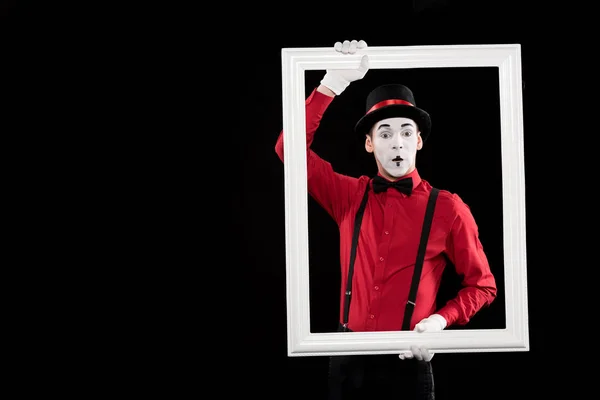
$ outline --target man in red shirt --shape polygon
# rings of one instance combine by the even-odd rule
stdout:
[[[327,70],[320,84],[306,99],[307,187],[309,193],[339,225],[342,281],[340,293],[340,331],[393,331],[408,329],[424,332],[440,331],[453,324],[464,325],[477,312],[495,299],[497,290],[495,280],[478,237],[478,228],[469,208],[458,195],[434,188],[420,176],[415,166],[417,153],[424,145],[431,131],[431,121],[428,113],[417,107],[411,90],[402,84],[381,85],[367,96],[366,114],[356,123],[355,131],[364,138],[366,152],[373,153],[378,169],[377,177],[351,177],[335,172],[330,163],[319,157],[310,147],[321,120],[328,106],[350,83],[363,78],[369,70],[369,56],[364,54],[358,67],[350,70]],[[433,354],[425,348],[412,347],[410,351],[399,355],[335,356],[330,359],[330,399],[370,399],[376,396],[409,399],[434,399],[433,375],[431,365]],[[436,310],[436,297],[447,260],[451,261],[462,278],[462,288],[455,297]],[[436,198],[425,247],[416,277],[419,286],[412,286],[428,202],[433,192]],[[344,54],[352,54],[367,47],[364,41],[346,41],[335,43],[335,50]],[[283,162],[283,131],[274,147]],[[356,219],[358,212],[363,219]],[[353,242],[355,227],[357,236]]]

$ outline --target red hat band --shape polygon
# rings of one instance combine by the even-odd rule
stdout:
[[[385,106],[397,104],[402,105],[406,105],[414,107],[415,106],[411,103],[407,101],[396,99],[391,99],[389,100],[385,100],[375,104],[373,107],[371,107],[367,113],[368,114],[380,108]]]

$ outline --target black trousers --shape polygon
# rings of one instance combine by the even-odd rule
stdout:
[[[329,360],[329,400],[361,400],[365,399],[392,400],[434,400],[435,396],[433,374],[431,362],[419,361],[415,359],[401,360],[396,354],[382,355],[331,356]]]

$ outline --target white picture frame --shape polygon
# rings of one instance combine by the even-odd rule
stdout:
[[[521,49],[519,44],[496,44],[492,45],[465,45],[372,47],[353,55],[343,55],[330,48],[285,48],[281,49],[284,147],[287,317],[287,334],[288,356],[315,356],[400,353],[414,345],[424,346],[437,353],[500,352],[529,351],[526,258],[525,197],[522,98]],[[433,68],[444,67],[498,67],[499,80],[501,131],[504,269],[506,325],[504,329],[449,330],[433,333],[419,333],[411,331],[385,332],[342,332],[310,333],[308,221],[305,109],[305,71],[312,70],[355,68],[364,53],[369,55],[371,69]]]

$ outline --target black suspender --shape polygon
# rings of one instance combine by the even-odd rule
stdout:
[[[353,272],[360,229],[364,212],[368,198],[368,194],[370,185],[370,182],[368,182],[360,205],[356,215],[355,220],[352,240],[347,282],[346,286],[343,319],[343,329],[347,331],[351,296]]]
[[[429,235],[435,206],[439,191],[437,188],[432,188],[428,201],[419,246],[408,299],[405,310],[402,330],[409,330],[411,320],[415,305],[416,298]],[[352,281],[358,241],[362,220],[368,197],[370,181],[366,186],[362,201],[356,214],[352,240],[347,282],[346,286],[344,306],[342,331],[348,331],[348,321],[352,289]]]
[[[418,251],[411,286],[407,303],[406,303],[402,330],[410,330],[410,324],[415,305],[418,287],[420,281],[421,273],[431,226],[436,202],[439,190],[433,187],[428,200]]]

